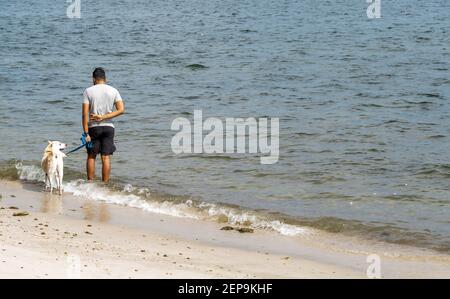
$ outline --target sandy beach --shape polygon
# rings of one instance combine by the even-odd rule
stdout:
[[[12,181],[0,181],[0,192],[2,196],[0,203],[0,278],[367,278],[367,252],[360,247],[356,250],[344,246],[351,247],[352,242],[338,242],[336,238],[330,243],[323,242],[330,236],[318,234],[311,234],[302,238],[284,237],[272,232],[260,231],[249,233],[221,230],[221,224],[154,214],[131,208],[89,201],[66,193],[62,197],[41,192],[36,185]],[[378,247],[374,244],[368,244],[374,249],[373,253],[382,256],[382,278],[450,277],[450,257],[426,251],[384,246]]]

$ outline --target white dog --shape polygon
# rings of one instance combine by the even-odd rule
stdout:
[[[42,168],[45,173],[45,189],[47,191],[49,187],[52,193],[55,186],[58,190],[61,196],[63,192],[62,186],[63,178],[63,158],[67,156],[62,152],[68,145],[62,143],[58,141],[48,141],[49,144],[45,150],[44,155],[41,161]]]

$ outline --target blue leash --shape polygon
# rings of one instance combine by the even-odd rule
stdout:
[[[81,145],[74,149],[68,152],[66,155],[68,155],[79,150],[84,147],[87,147],[85,148],[89,149],[93,147],[93,144],[91,140],[88,144],[86,141],[87,134],[85,133],[83,133],[81,138],[80,139],[82,143]]]

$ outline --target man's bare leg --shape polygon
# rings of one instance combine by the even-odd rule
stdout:
[[[110,156],[108,155],[103,155],[101,156],[102,160],[102,181],[105,183],[109,183],[110,177],[111,166],[110,165]]]
[[[95,176],[95,165],[96,155],[88,154],[86,165],[87,173],[87,177],[89,181],[93,181]]]

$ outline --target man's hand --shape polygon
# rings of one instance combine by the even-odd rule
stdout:
[[[102,121],[111,119],[116,117],[124,113],[125,109],[124,106],[123,101],[120,101],[115,103],[116,111],[104,115],[100,115],[92,113],[90,115],[90,121],[93,122],[100,122]],[[87,107],[83,106],[85,110],[83,110],[84,112],[82,113],[87,113],[87,112],[90,107],[89,107],[87,103],[86,106]],[[84,118],[83,120],[83,128],[87,127],[87,123],[86,125]]]
[[[104,120],[104,116],[96,114],[91,114],[90,117],[90,121],[95,122],[100,122]]]
[[[82,143],[85,144],[89,144],[87,143],[91,142],[91,138],[89,134],[89,133],[86,132],[82,134],[81,139]]]

